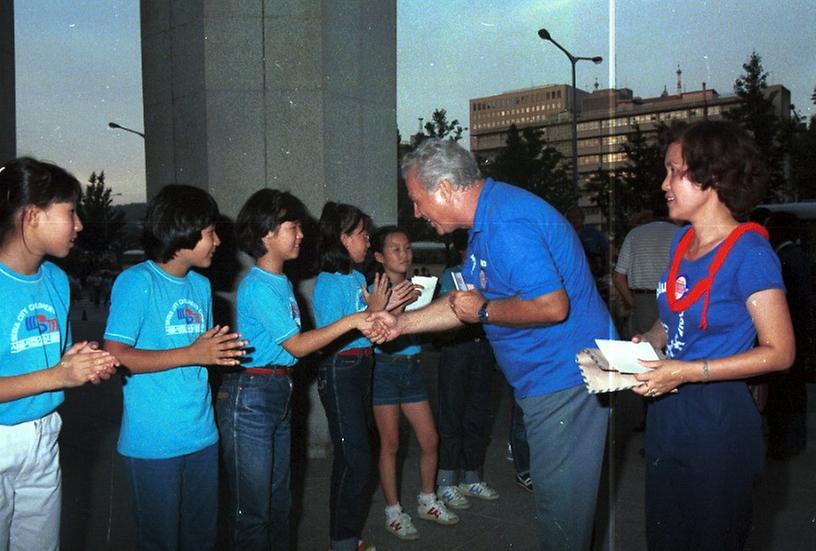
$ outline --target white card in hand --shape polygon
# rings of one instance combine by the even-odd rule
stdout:
[[[410,311],[418,309],[428,305],[432,300],[437,283],[438,278],[434,276],[415,276],[411,278],[411,282],[422,287],[421,294],[417,300],[409,304],[405,309],[405,311]]]
[[[457,272],[455,271],[450,273],[453,279],[454,288],[459,291],[467,291],[468,287],[463,278],[462,272]]]
[[[659,359],[654,349],[650,343],[643,341],[636,343],[629,341],[621,340],[595,339],[596,344],[606,359],[610,367],[622,373],[642,373],[650,370],[640,365],[636,360],[657,360]]]

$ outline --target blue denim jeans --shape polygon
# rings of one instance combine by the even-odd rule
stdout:
[[[445,345],[440,352],[438,378],[438,396],[439,468],[437,479],[439,485],[453,485],[461,482],[471,483],[482,481],[482,472],[488,440],[490,417],[490,393],[495,363],[491,347],[486,339],[471,340]]]
[[[536,518],[541,549],[556,551],[585,551],[590,548],[599,483],[608,424],[608,410],[601,405],[597,397],[587,393],[583,384],[546,395],[521,398],[518,402],[524,413],[524,420],[530,452],[531,469],[536,507]]]
[[[527,441],[526,432],[524,423],[523,412],[521,408],[512,396],[512,389],[511,391],[511,398],[513,401],[511,413],[510,440],[514,467],[517,475],[522,477],[529,476],[530,470],[530,453]]]
[[[358,539],[363,529],[370,506],[371,494],[372,451],[370,445],[370,432],[372,425],[371,387],[372,359],[369,355],[353,357],[333,355],[322,360],[318,372],[318,390],[326,415],[334,449],[330,490],[330,535],[333,551],[340,551],[346,548],[356,549]]]
[[[133,492],[136,521],[138,551],[186,551],[209,550],[214,548],[216,538],[218,495],[218,445],[214,444],[194,453],[165,459],[144,459],[124,457]]]
[[[386,405],[396,405],[406,403],[415,403],[429,400],[422,374],[422,369],[417,357],[377,353],[375,357],[372,381],[372,402],[373,406]]]
[[[291,504],[290,481],[290,453],[291,431],[290,401],[292,390],[292,382],[290,376],[242,373],[226,374],[219,389],[216,407],[224,462],[229,485],[229,502],[228,515],[233,549],[250,550],[288,550],[290,545],[290,516]]]

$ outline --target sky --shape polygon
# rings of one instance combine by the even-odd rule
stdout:
[[[468,127],[468,100],[518,88],[570,82],[570,64],[562,52],[536,35],[539,28],[546,27],[554,39],[576,56],[604,56],[601,66],[581,61],[577,66],[577,87],[591,91],[596,79],[601,87],[629,87],[639,97],[659,96],[664,87],[674,93],[677,65],[681,66],[685,90],[699,90],[703,81],[723,95],[729,94],[752,50],[760,53],[770,84],[781,83],[791,90],[792,101],[806,117],[816,113],[810,99],[816,84],[816,18],[808,2],[664,0],[397,0],[397,125],[404,138],[417,130],[419,116],[427,120],[436,108],[447,108],[449,117]],[[104,171],[118,204],[144,200],[144,148],[140,136],[107,127],[110,120],[139,131],[143,129],[139,16],[139,0],[17,0],[15,4],[18,152],[62,164],[84,182],[92,172]]]

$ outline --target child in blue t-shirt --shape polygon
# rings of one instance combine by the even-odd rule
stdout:
[[[459,522],[459,517],[445,506],[433,492],[437,466],[437,450],[438,438],[419,361],[421,347],[413,335],[407,335],[375,348],[375,364],[373,374],[373,414],[380,437],[379,471],[385,502],[386,529],[399,538],[409,540],[419,539],[419,533],[413,524],[410,516],[402,510],[398,497],[396,463],[399,441],[399,416],[401,410],[413,428],[420,446],[420,492],[418,496],[417,512],[420,518],[444,525],[452,525]],[[375,261],[379,264],[383,275],[392,286],[406,282],[412,261],[411,244],[406,234],[395,226],[384,226],[376,232],[372,240]]]
[[[110,378],[119,362],[109,352],[97,350],[96,343],[79,342],[72,345],[68,317],[70,303],[68,278],[62,270],[43,258],[47,255],[61,259],[68,255],[83,225],[76,213],[76,203],[81,193],[79,182],[60,167],[28,158],[18,158],[0,167],[0,299],[5,313],[0,322],[0,432],[0,549],[58,550],[61,506],[61,479],[57,441],[62,422],[56,409],[63,401],[63,389]]]
[[[283,271],[284,262],[298,258],[303,235],[301,224],[307,217],[306,209],[298,199],[289,193],[263,188],[252,195],[241,209],[236,221],[238,247],[256,259],[254,265],[240,283],[237,293],[237,328],[253,344],[242,370],[225,375],[218,394],[217,411],[225,463],[230,489],[229,515],[231,524],[232,548],[244,550],[289,549],[289,532],[291,501],[289,482],[291,429],[290,404],[292,389],[291,370],[299,358],[315,351],[354,329],[369,331],[372,324],[365,321],[366,313],[354,313],[324,327],[301,333],[300,312],[291,283]]]
[[[138,549],[213,549],[216,535],[218,434],[215,425],[206,365],[236,366],[246,343],[226,327],[212,326],[211,293],[209,280],[191,269],[209,267],[220,241],[214,229],[218,211],[215,201],[205,191],[191,186],[168,185],[148,205],[143,238],[144,249],[149,259],[122,272],[113,286],[110,311],[105,333],[106,349],[116,354],[129,372],[123,387],[124,405],[118,450],[125,458],[134,496]]]
[[[318,372],[318,390],[327,418],[334,449],[330,494],[330,535],[332,551],[356,551],[370,504],[368,486],[371,467],[371,452],[369,442],[369,430],[371,423],[371,371],[373,363],[371,341],[357,333],[341,341],[321,362]],[[389,310],[403,303],[414,290],[410,283],[389,290],[387,278],[376,277],[373,292],[368,293],[364,276],[351,267],[364,261],[369,244],[370,218],[354,206],[327,202],[321,215],[319,240],[320,272],[316,281],[312,301],[317,327],[325,327],[347,315],[367,310],[372,311]]]

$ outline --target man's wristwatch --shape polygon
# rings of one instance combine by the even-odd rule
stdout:
[[[489,323],[488,308],[489,300],[485,300],[481,306],[478,312],[478,319],[480,323]]]

